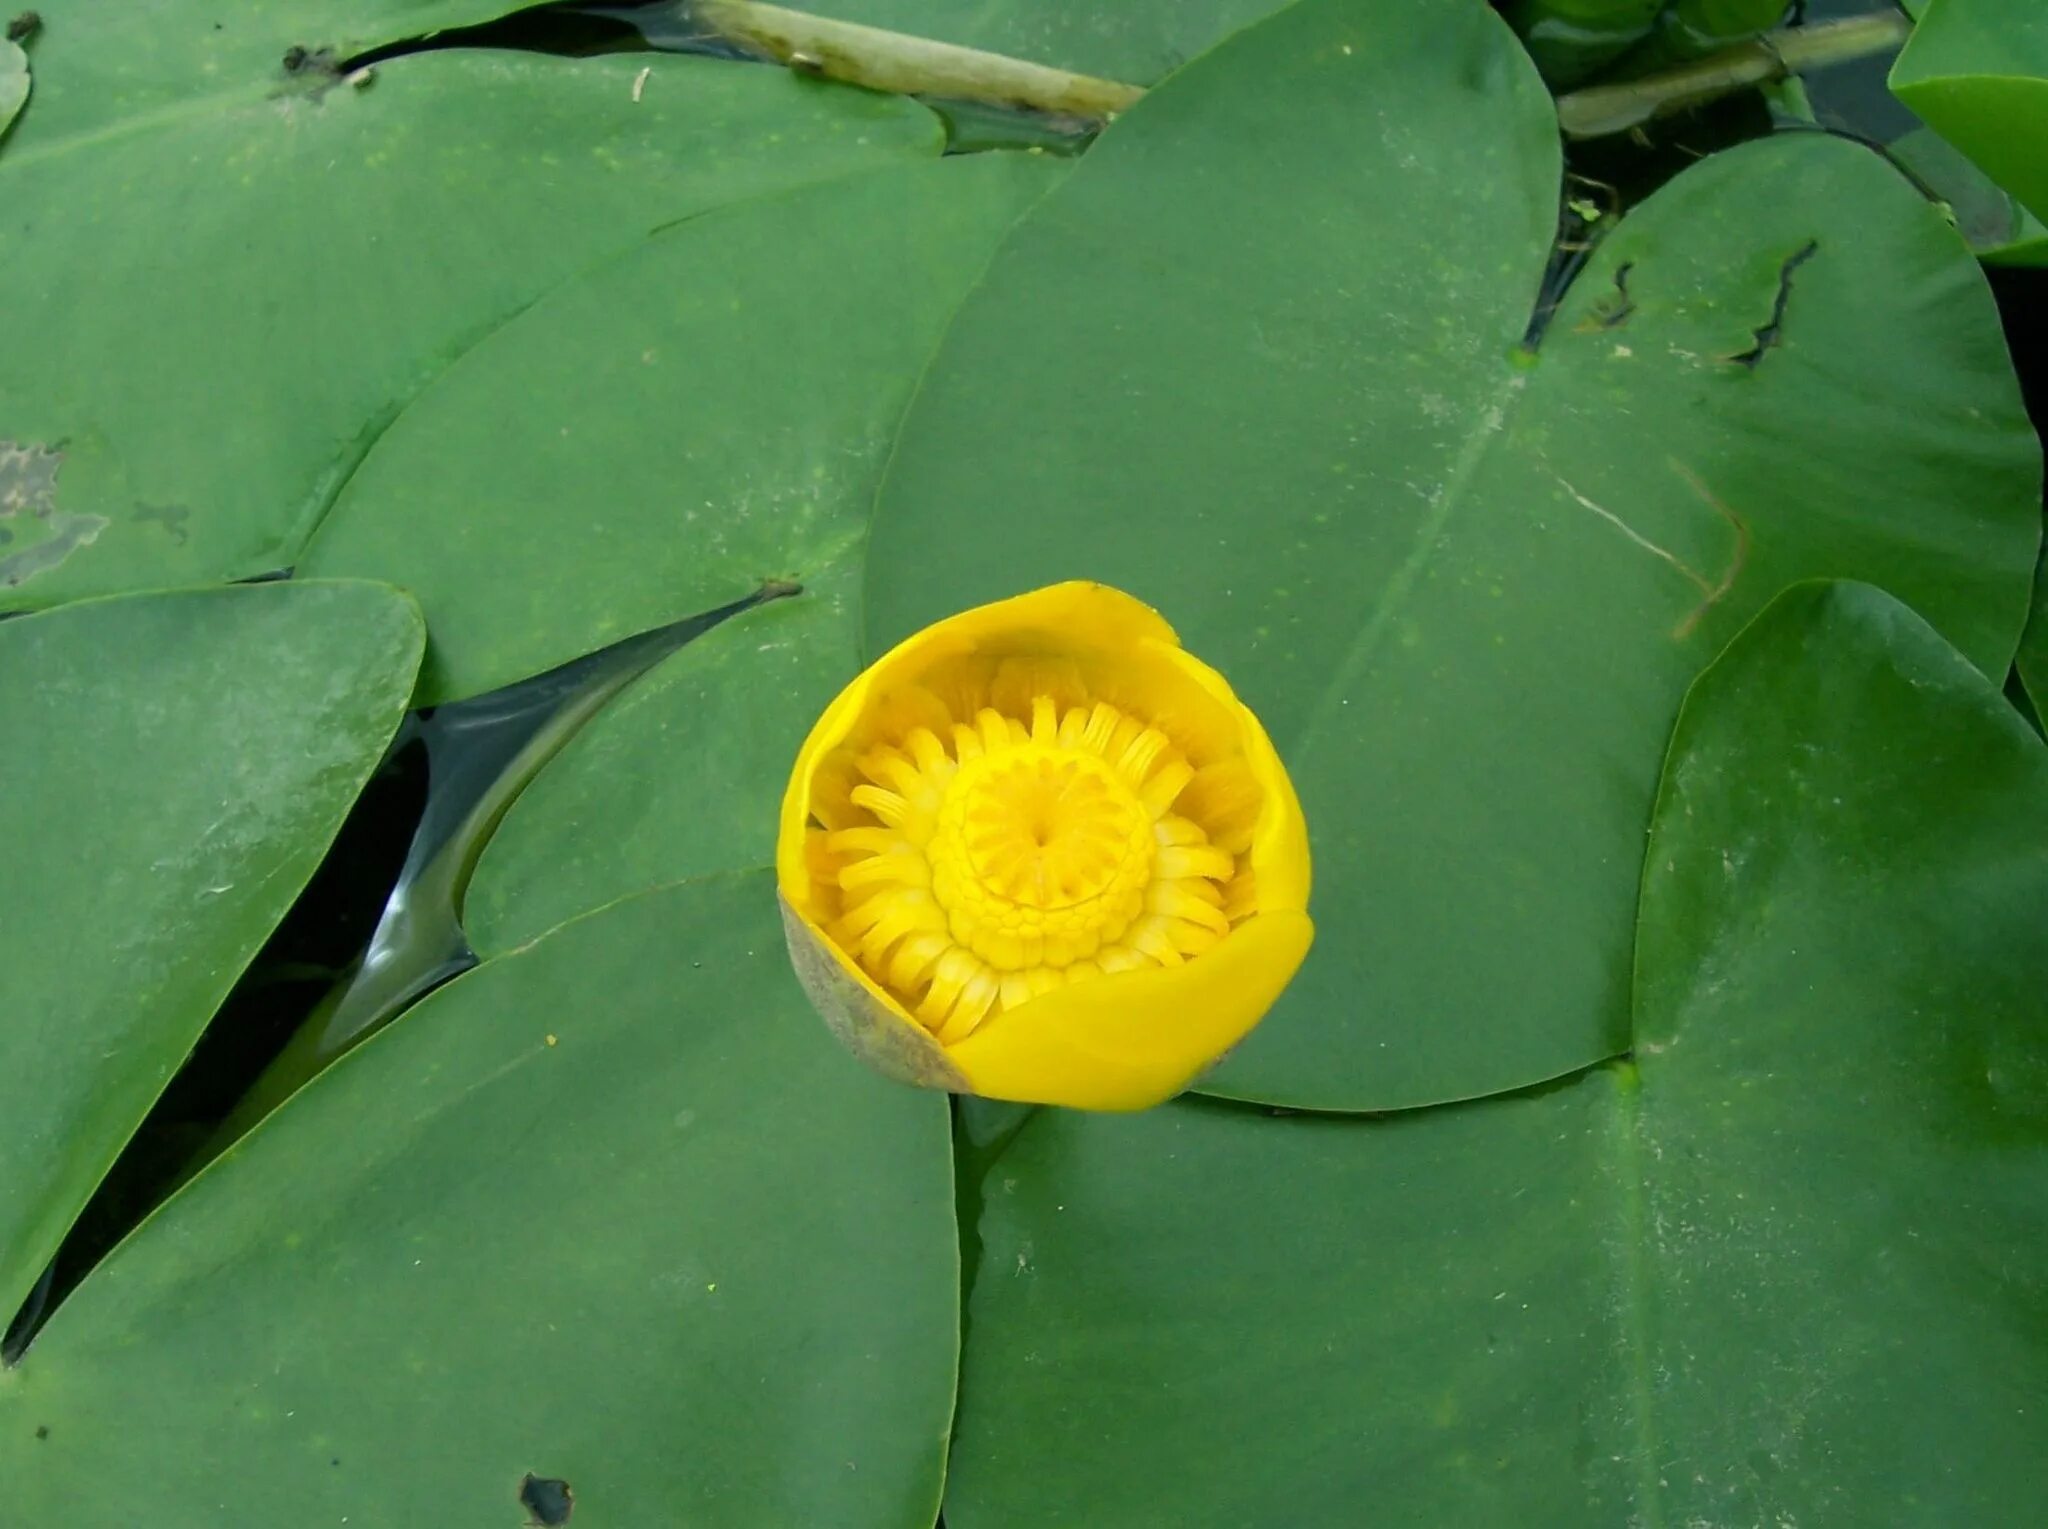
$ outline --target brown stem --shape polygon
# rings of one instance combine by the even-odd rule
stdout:
[[[804,72],[893,93],[975,101],[1104,119],[1126,109],[1143,95],[1142,88],[976,50],[825,18],[751,0],[696,0],[695,15],[724,39]]]
[[[749,0],[695,0],[694,13],[710,32],[738,46],[803,72],[892,93],[976,101],[1103,120],[1127,109],[1144,95],[1141,87]],[[1627,82],[1592,87],[1563,95],[1557,102],[1561,127],[1569,137],[1586,138],[1620,133],[1657,118],[1810,69],[1881,53],[1901,45],[1913,27],[1905,15],[1888,11],[1805,27],[1784,29],[1699,60]]]
[[[1653,119],[1702,105],[1721,97],[1808,70],[1896,49],[1910,33],[1912,24],[1903,14],[1884,12],[1805,27],[1784,29],[1713,55],[1634,80],[1586,88],[1558,98],[1559,121],[1567,137],[1588,138],[1624,132]]]

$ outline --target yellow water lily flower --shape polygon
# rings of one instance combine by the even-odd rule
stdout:
[[[996,1098],[1112,1110],[1143,1109],[1181,1090],[1261,1020],[1311,945],[1309,842],[1297,796],[1263,728],[1219,674],[1185,651],[1163,618],[1133,597],[1101,584],[1070,582],[964,612],[913,635],[866,670],[825,710],[800,752],[785,796],[778,834],[778,880],[792,956],[807,993],[844,1041],[876,1067],[904,1081]]]

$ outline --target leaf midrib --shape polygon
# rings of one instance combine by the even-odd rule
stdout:
[[[1507,424],[1525,393],[1530,374],[1526,368],[1504,371],[1480,411],[1477,426],[1465,437],[1407,555],[1386,581],[1372,605],[1372,614],[1359,630],[1300,729],[1296,749],[1305,758],[1339,702],[1373,661],[1395,617],[1406,607],[1417,580],[1442,540],[1444,531],[1492,448],[1505,436]]]

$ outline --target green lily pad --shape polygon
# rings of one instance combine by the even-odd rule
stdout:
[[[39,0],[35,46],[43,78],[39,83],[36,112],[19,139],[22,151],[94,133],[150,131],[171,116],[201,115],[268,96],[281,96],[294,77],[309,85],[358,54],[405,40],[483,23],[521,8],[516,0],[267,0],[260,6],[221,6],[205,0],[152,0],[145,6],[110,6],[94,0]]]
[[[2048,992],[2048,753],[1988,683],[1916,616],[1867,586],[1806,586],[1782,598],[1694,687],[1679,722],[1650,839],[1636,999],[1636,1059],[1528,1093],[1376,1121],[1285,1117],[1197,1100],[1128,1119],[1042,1111],[986,1171],[946,1517],[953,1529],[1028,1523],[1228,1525],[1270,1521],[1277,1502],[1294,1523],[1531,1524],[2031,1524],[2048,1483],[2048,1339],[2038,1318],[2048,1289]]]
[[[2048,220],[2048,83],[2048,11],[2033,0],[1938,0],[1926,7],[1891,73],[1891,88],[1902,101],[2040,219]]]
[[[396,727],[413,684],[424,634],[416,608],[393,590],[363,583],[273,585],[112,598],[0,624],[0,840],[8,869],[0,883],[0,1313],[16,1310],[101,1178],[249,961],[306,883]]]
[[[858,548],[894,427],[946,321],[1007,227],[1064,172],[1064,162],[1033,155],[988,154],[915,165],[725,209],[671,229],[548,298],[474,348],[401,416],[356,474],[301,565],[318,574],[377,572],[416,593],[427,612],[432,636],[420,699],[429,704],[492,689],[641,630],[747,598],[768,582],[809,580]]]
[[[60,49],[66,16],[52,16],[37,50],[37,101],[0,151],[0,203],[36,211],[0,226],[9,319],[0,361],[0,447],[52,453],[58,464],[46,513],[15,521],[6,555],[35,557],[0,580],[0,607],[47,605],[106,590],[249,576],[288,565],[388,422],[466,350],[562,280],[641,241],[654,228],[722,204],[937,152],[938,123],[917,105],[708,59],[618,56],[571,61],[514,52],[444,51],[397,58],[350,83],[314,68],[287,77],[273,57],[260,76],[163,101],[154,50],[203,68],[178,50],[217,8],[158,7],[123,40],[117,77],[100,54]],[[131,107],[116,121],[74,120],[77,93],[100,88]],[[465,9],[411,6],[420,22]],[[238,52],[220,67],[256,67]]]
[[[575,737],[514,803],[481,857],[462,909],[470,945],[487,954],[513,948],[578,914],[634,893],[695,876],[773,865],[780,800],[795,756],[818,715],[857,671],[858,617],[849,570],[841,566],[812,581],[801,594],[751,608],[694,640],[640,679]]]
[[[1119,120],[1062,185],[1021,222],[959,314],[908,415],[879,502],[866,570],[865,647],[870,657],[942,614],[1065,578],[1100,578],[1154,603],[1262,716],[1295,777],[1310,823],[1321,941],[1271,1016],[1202,1086],[1233,1097],[1315,1108],[1384,1109],[1485,1094],[1573,1071],[1625,1045],[1632,916],[1658,760],[1686,684],[1730,636],[1791,581],[1844,574],[1878,583],[1912,604],[1987,673],[2005,673],[2025,617],[2040,526],[2041,463],[1982,274],[1943,217],[1881,158],[1858,145],[1804,133],[1744,146],[1696,165],[1619,223],[1559,300],[1535,355],[1522,345],[1549,255],[1559,168],[1552,102],[1505,26],[1482,7],[1304,0],[1191,64]]]
[[[71,1295],[16,1369],[0,1373],[0,1459],[9,1513],[25,1524],[112,1529],[144,1514],[160,1529],[271,1529],[284,1524],[512,1526],[533,1520],[532,1493],[573,1503],[574,1523],[929,1529],[936,1509],[957,1356],[958,1278],[944,1100],[882,1082],[842,1053],[809,1010],[788,970],[767,875],[692,883],[615,906],[460,978],[322,1075],[166,1205]]]

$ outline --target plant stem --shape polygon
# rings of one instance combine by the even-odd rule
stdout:
[[[694,11],[700,22],[731,43],[804,72],[893,93],[985,102],[1104,119],[1128,108],[1143,95],[1142,88],[976,50],[826,18],[750,0],[697,0]]]
[[[1126,110],[1145,94],[1142,88],[976,50],[812,15],[755,0],[696,0],[694,15],[709,31],[733,45],[803,72],[892,93],[974,101],[1102,120]],[[1558,98],[1559,119],[1567,137],[1586,138],[1621,133],[1653,119],[1814,68],[1874,55],[1899,46],[1911,32],[1911,20],[1896,12],[1884,12],[1806,27],[1788,28],[1702,59],[1631,81],[1579,90]]]
[[[1589,138],[1624,132],[1653,119],[1696,107],[1741,90],[1777,81],[1809,69],[1855,60],[1899,47],[1911,32],[1912,22],[1899,12],[1884,12],[1805,27],[1783,29],[1716,54],[1634,80],[1578,90],[1558,98],[1559,122],[1568,138]]]

